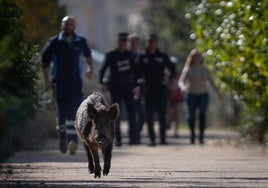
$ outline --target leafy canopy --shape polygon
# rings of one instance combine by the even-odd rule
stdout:
[[[191,6],[186,17],[191,19],[195,32],[190,36],[197,41],[198,48],[206,53],[209,66],[215,70],[216,76],[221,82],[222,89],[231,91],[250,106],[256,108],[267,105],[268,99],[268,68],[267,64],[268,50],[267,39],[268,41],[268,0],[261,1],[249,0],[224,0],[220,1],[210,0],[202,0],[200,4]]]
[[[189,11],[185,16],[191,20],[194,31],[191,35],[191,38],[196,40],[197,47],[206,54],[208,66],[215,71],[216,77],[221,84],[221,89],[227,91],[236,98],[244,102],[245,111],[242,121],[242,132],[246,132],[246,135],[250,135],[255,139],[261,142],[265,140],[265,135],[268,129],[268,68],[267,64],[268,50],[268,24],[267,20],[268,16],[268,0],[224,0],[220,1],[210,0],[203,0],[199,3],[190,5]]]

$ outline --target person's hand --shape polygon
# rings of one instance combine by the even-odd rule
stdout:
[[[87,69],[85,75],[86,73],[86,77],[90,79],[93,79],[95,77],[94,72],[89,69]]]
[[[108,90],[108,89],[107,85],[103,84],[102,85],[101,83],[99,87],[100,91],[104,92]]]
[[[139,87],[135,87],[137,88],[134,88],[133,92],[134,90],[134,100],[138,100],[140,95],[140,88]]]
[[[162,84],[164,85],[168,85],[169,81],[169,78],[168,77],[164,77],[163,81],[162,79]]]

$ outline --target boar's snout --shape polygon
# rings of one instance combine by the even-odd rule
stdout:
[[[106,135],[100,135],[97,139],[97,143],[101,146],[105,146],[107,143],[107,139]]]

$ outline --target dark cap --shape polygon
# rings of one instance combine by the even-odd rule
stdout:
[[[158,37],[156,34],[151,34],[147,37],[147,41],[157,41]]]
[[[120,33],[118,35],[118,40],[124,41],[128,39],[128,33],[124,32]]]

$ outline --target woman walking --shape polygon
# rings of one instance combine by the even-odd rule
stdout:
[[[186,99],[188,110],[188,123],[190,128],[191,134],[190,144],[195,144],[195,136],[196,138],[195,129],[196,111],[199,110],[199,140],[200,144],[204,144],[204,133],[206,125],[206,114],[209,98],[207,86],[208,81],[212,87],[217,94],[221,101],[221,96],[217,88],[214,83],[209,71],[203,63],[203,58],[200,52],[195,49],[193,49],[189,54],[186,61],[182,74],[179,81],[179,85],[183,91],[187,92]]]

